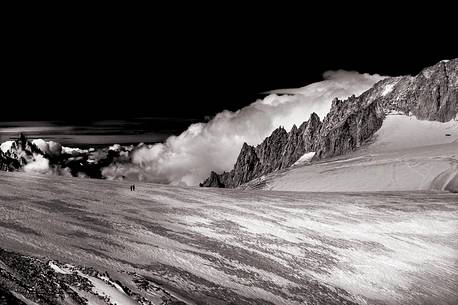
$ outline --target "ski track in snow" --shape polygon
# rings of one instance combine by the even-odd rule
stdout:
[[[0,177],[0,247],[31,255],[40,255],[71,264],[91,266],[108,274],[136,292],[130,272],[148,277],[181,299],[198,304],[318,304],[341,304],[345,301],[361,304],[454,304],[458,296],[458,195],[449,193],[400,192],[372,193],[320,193],[241,191],[218,189],[187,188],[137,183],[137,192],[129,192],[129,182],[122,182],[9,173],[1,172]],[[97,292],[122,302],[123,291],[101,279],[89,278]],[[50,266],[56,272],[70,272],[50,262]]]

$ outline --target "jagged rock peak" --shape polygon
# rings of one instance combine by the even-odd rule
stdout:
[[[222,188],[226,186],[220,181],[220,177],[219,176],[216,172],[212,171],[210,175],[204,182],[199,185],[202,187],[213,187]]]
[[[279,126],[279,127],[275,129],[272,133],[270,137],[273,138],[280,136],[281,136],[288,133],[284,127],[283,126]]]
[[[331,105],[331,109],[339,106],[342,101],[343,100],[340,100],[336,97],[332,100]]]
[[[20,133],[18,140],[17,140],[20,145],[20,147],[24,150],[26,149],[27,141],[28,143],[27,139],[23,133]]]
[[[407,76],[394,78],[390,78],[376,84],[373,89],[364,94],[371,96],[370,102],[376,100],[387,113],[394,111],[411,115],[415,115],[418,119],[445,122],[455,118],[458,111],[458,59],[454,59],[447,61],[442,61],[430,67],[425,68],[416,76]]]
[[[43,153],[34,145],[34,144],[27,140],[26,136],[22,132],[16,140],[12,142],[11,146],[4,152],[0,151],[0,170],[12,171],[17,170],[26,164],[30,162],[35,160],[35,156]]]
[[[305,153],[310,151],[313,148],[314,138],[320,128],[321,124],[320,119],[316,113],[312,113],[308,121],[301,124],[299,129],[295,124],[288,133],[282,125],[274,130],[271,135],[264,139],[264,141],[255,147],[251,146],[246,143],[243,144],[239,155],[233,169],[228,173],[224,173],[220,175],[211,174],[209,178],[204,181],[200,186],[229,187],[234,187],[271,172],[291,166],[296,161]]]
[[[19,136],[4,153],[4,157],[17,160],[21,166],[35,160],[36,155],[45,155],[36,145],[29,141],[22,132]]]
[[[344,100],[333,99],[330,111],[325,117],[322,122],[316,113],[312,113],[308,121],[303,122],[298,129],[295,125],[288,134],[283,127],[277,128],[274,132],[255,148],[242,147],[241,153],[234,168],[231,172],[220,175],[226,187],[235,187],[252,179],[274,171],[292,166],[304,153],[315,152],[314,160],[329,158],[348,153],[356,149],[372,137],[375,132],[380,128],[387,113],[394,112],[415,115],[418,119],[444,122],[457,118],[458,108],[458,58],[447,61],[442,61],[433,66],[424,69],[416,76],[403,76],[386,78],[377,83],[371,88],[359,96],[353,95]],[[248,154],[251,166],[246,166]],[[244,166],[240,166],[240,158],[245,161]],[[243,172],[248,168],[250,172]]]
[[[309,124],[314,124],[321,123],[319,116],[314,112],[312,112],[308,121]]]

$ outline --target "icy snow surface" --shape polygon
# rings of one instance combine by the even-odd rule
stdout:
[[[391,83],[393,84],[387,84],[384,89],[382,93],[382,96],[385,96],[391,92],[396,83]]]
[[[54,262],[51,261],[48,263],[51,268],[56,272],[62,274],[70,274],[73,273],[69,270],[60,268],[59,266],[54,263]]]
[[[315,152],[308,152],[310,153],[306,153],[297,160],[294,164],[295,165],[301,164],[304,163],[310,162],[313,157],[315,154]]]
[[[0,247],[80,266],[88,266],[107,271],[113,281],[118,280],[134,292],[142,293],[133,280],[134,275],[154,283],[190,304],[322,304],[423,304],[454,304],[458,296],[458,238],[458,194],[439,192],[320,193],[247,191],[177,187],[142,183],[137,183],[137,192],[129,192],[129,182],[109,181],[0,172]],[[122,302],[123,291],[102,278],[87,275],[99,294],[109,296],[113,302]],[[65,272],[64,266],[57,268],[50,266],[57,272]],[[152,304],[160,304],[159,298]],[[142,294],[151,298],[151,293]]]

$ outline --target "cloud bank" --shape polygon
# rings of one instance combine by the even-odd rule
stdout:
[[[35,173],[46,174],[53,173],[51,168],[49,164],[49,160],[46,158],[40,155],[39,155],[31,162],[26,164],[23,168],[24,171],[28,173]]]
[[[323,76],[324,80],[301,88],[276,90],[272,91],[263,99],[255,102],[235,112],[224,110],[207,123],[199,123],[190,125],[188,129],[178,136],[171,136],[163,143],[139,147],[132,154],[132,162],[127,164],[118,164],[109,166],[103,170],[103,175],[109,179],[129,178],[161,183],[197,185],[205,179],[211,171],[221,172],[232,168],[244,142],[253,145],[258,144],[276,128],[283,125],[288,131],[294,124],[298,125],[309,118],[311,113],[315,112],[322,118],[329,112],[333,98],[344,99],[354,94],[358,95],[365,91],[384,78],[379,75],[362,74],[355,72],[339,70],[326,72]]]

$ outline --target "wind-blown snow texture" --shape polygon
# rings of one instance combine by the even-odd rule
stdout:
[[[90,266],[101,271],[108,271],[113,281],[117,280],[132,291],[153,298],[141,288],[151,283],[168,291],[179,299],[191,304],[343,304],[426,304],[456,304],[458,296],[458,195],[450,193],[316,193],[236,191],[224,189],[182,188],[161,185],[137,184],[137,192],[130,192],[127,184],[120,182],[0,172],[0,243],[2,248],[76,265]],[[104,285],[93,288],[108,292]]]

